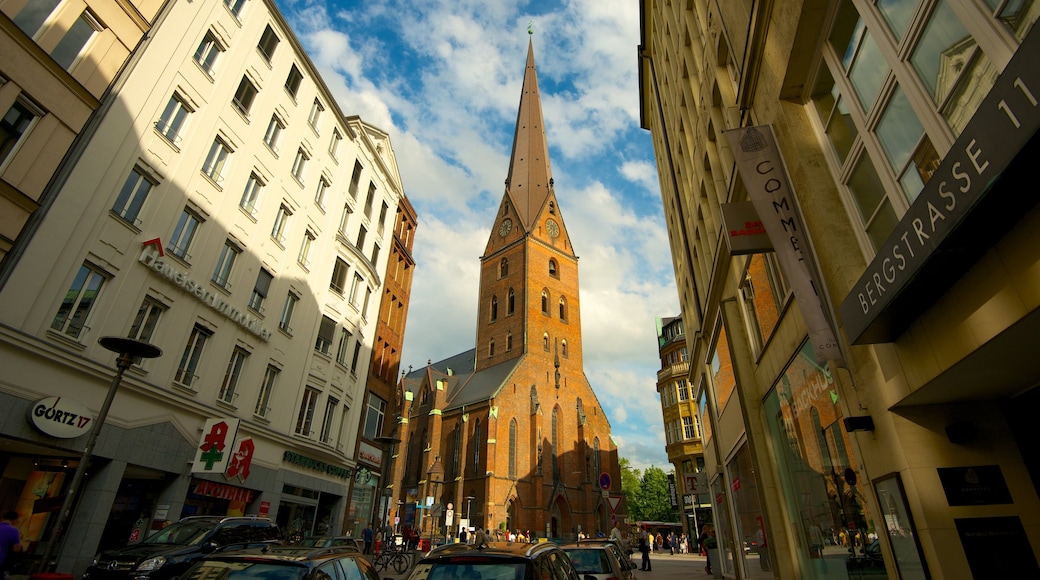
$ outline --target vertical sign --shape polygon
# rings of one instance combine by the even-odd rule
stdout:
[[[675,478],[674,474],[669,473],[667,477],[668,477],[668,485],[670,503],[673,510],[679,506],[678,502]]]
[[[207,420],[203,430],[203,434],[196,451],[196,455],[192,467],[191,473],[213,473],[222,474],[226,471],[232,455],[232,447],[236,437],[240,420],[228,418],[212,418]]]
[[[823,287],[815,277],[815,268],[811,267],[812,256],[809,252],[809,240],[797,208],[797,201],[790,187],[786,170],[771,125],[745,127],[724,132],[731,147],[740,173],[749,195],[771,241],[785,277],[791,281],[793,291],[804,318],[817,362],[832,360],[843,366],[843,358],[832,327],[824,310],[820,293]]]

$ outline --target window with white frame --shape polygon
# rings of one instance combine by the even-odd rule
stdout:
[[[237,386],[242,374],[245,363],[250,353],[239,347],[235,347],[230,358],[223,381],[220,388],[218,396],[219,401],[227,404],[232,405],[237,397]]]
[[[285,128],[285,123],[276,115],[272,115],[271,119],[265,133],[264,140],[265,144],[275,153],[278,154],[278,146],[282,133]]]
[[[182,212],[171,236],[166,245],[166,251],[171,254],[186,261],[190,261],[189,249],[197,231],[202,222],[201,217],[192,209],[185,207]]]
[[[324,107],[317,98],[315,99],[308,117],[308,123],[315,132],[318,132],[318,126],[322,114],[324,110]]]
[[[327,401],[320,436],[320,441],[325,444],[332,444],[332,437],[336,411],[339,405],[339,401],[330,396]]]
[[[363,167],[360,161],[356,160],[349,185],[348,191],[353,199],[357,199],[357,194],[358,194],[360,178]]]
[[[683,433],[685,439],[693,439],[697,437],[695,422],[694,418],[690,416],[682,416],[683,426]]]
[[[288,292],[279,321],[279,329],[280,329],[290,335],[292,335],[291,323],[295,308],[300,299],[299,296],[292,292]]]
[[[319,180],[319,181],[315,196],[315,204],[320,210],[324,211],[325,207],[326,197],[330,187],[331,187],[327,178],[323,176]]]
[[[260,268],[255,284],[248,303],[248,307],[259,313],[263,313],[263,304],[268,295],[273,276],[266,268]]]
[[[259,177],[257,173],[252,172],[245,186],[240,202],[240,207],[250,215],[255,217],[257,210],[257,206],[261,192],[265,184],[263,180]]]
[[[372,213],[373,203],[376,191],[376,186],[374,183],[370,183],[369,186],[364,208],[364,213],[367,218],[371,218]]]
[[[165,305],[151,297],[145,297],[141,304],[132,324],[127,337],[145,342],[151,342],[154,332],[159,320],[166,309]]]
[[[334,269],[330,283],[330,288],[336,292],[342,295],[346,287],[346,284],[349,267],[347,263],[342,259],[337,257],[335,262]]]
[[[290,209],[285,205],[281,205],[275,219],[271,232],[271,237],[281,245],[285,244],[287,226],[292,213]]]
[[[347,363],[348,350],[352,334],[345,327],[341,329],[339,341],[337,347],[336,358],[336,362],[341,365],[345,366]]]
[[[302,82],[303,76],[297,65],[293,64],[286,80],[285,87],[289,94],[295,99],[300,86]]]
[[[314,413],[320,393],[317,389],[310,387],[306,387],[301,402],[295,428],[295,433],[308,438],[311,434],[313,418]]]
[[[54,10],[61,2],[61,0],[34,0],[24,4],[17,14],[14,15],[13,22],[24,32],[31,38],[35,37]]]
[[[39,115],[36,111],[28,102],[18,99],[11,106],[0,121],[0,167],[4,166],[9,157],[13,154],[34,125]]]
[[[366,290],[365,295],[362,306],[360,310],[362,317],[367,319],[367,311],[370,304],[372,293],[372,289],[366,286]]]
[[[280,40],[278,36],[270,25],[268,24],[265,29],[258,44],[257,48],[264,60],[270,64]]]
[[[385,419],[386,405],[386,401],[369,391],[366,403],[366,413],[363,432],[363,437],[370,440],[374,440],[382,434],[384,419]]]
[[[192,111],[185,102],[183,97],[175,93],[170,99],[155,126],[156,130],[171,143],[175,145],[179,144],[182,138],[182,130],[189,115]]]
[[[688,401],[690,398],[690,394],[689,383],[687,379],[680,379],[677,381],[678,399],[680,401]]]
[[[379,216],[378,221],[378,230],[381,235],[385,228],[386,224],[386,220],[388,213],[389,206],[386,202],[382,202]]]
[[[52,329],[72,338],[80,338],[90,319],[91,313],[100,293],[101,289],[108,277],[102,270],[88,263],[84,263],[75,276],[51,324]]]
[[[194,55],[194,60],[205,73],[212,78],[218,58],[225,49],[212,31],[208,31],[200,43]]]
[[[304,181],[304,172],[306,165],[309,160],[310,156],[304,149],[300,148],[294,161],[291,171],[293,177],[302,184]]]
[[[129,174],[120,191],[112,208],[112,212],[132,224],[136,224],[140,211],[152,189],[158,184],[147,176],[141,167],[135,166]]]
[[[237,19],[241,17],[241,13],[247,1],[248,0],[223,0],[224,5],[233,16]]]
[[[202,173],[218,185],[222,183],[224,178],[224,171],[231,152],[230,147],[219,137],[213,141],[202,168]]]
[[[229,279],[236,260],[241,251],[231,240],[226,240],[225,244],[222,248],[212,277],[212,281],[219,286],[225,289],[230,289],[230,284]]]
[[[190,335],[175,373],[174,381],[184,386],[191,387],[199,377],[196,373],[208,339],[212,336],[212,332],[200,324],[195,324]]]
[[[237,89],[234,97],[232,103],[237,110],[243,115],[248,117],[252,105],[258,93],[256,86],[251,82],[247,76],[243,76]]]
[[[309,267],[309,254],[313,243],[315,239],[315,235],[308,229],[304,234],[298,259],[299,264],[306,268]]]
[[[338,226],[338,231],[339,235],[345,237],[347,232],[347,228],[349,224],[349,218],[352,213],[350,205],[345,203],[343,208]]]
[[[355,273],[350,290],[349,295],[349,300],[352,305],[356,308],[358,303],[358,292],[363,280],[362,275]]]
[[[367,230],[364,226],[360,226],[355,246],[361,252],[365,243],[367,234]]]
[[[372,250],[370,258],[370,262],[375,266],[378,262],[381,247],[377,244],[374,244]]]
[[[354,344],[354,347],[351,364],[351,373],[356,375],[358,368],[360,360],[360,355],[362,344],[360,337]]]
[[[340,147],[342,143],[343,137],[339,129],[335,128],[333,131],[332,136],[330,143],[329,149],[329,153],[332,159],[335,160],[338,158],[338,154]]]
[[[266,417],[270,409],[270,403],[273,390],[280,372],[279,368],[269,364],[265,372],[258,394],[253,413],[259,417]]]
[[[80,61],[81,56],[94,38],[103,28],[99,21],[89,10],[85,10],[81,14],[51,51],[50,55],[61,68],[69,70]]]
[[[328,355],[331,353],[331,347],[334,339],[336,326],[335,320],[323,315],[319,327],[314,347],[315,351]]]

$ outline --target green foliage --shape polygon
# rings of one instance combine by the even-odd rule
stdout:
[[[629,521],[633,522],[642,521],[679,521],[679,515],[671,508],[667,474],[661,469],[652,465],[643,472],[632,467],[630,462],[625,458],[619,458],[619,466],[621,470],[622,490],[625,495],[628,508]]]

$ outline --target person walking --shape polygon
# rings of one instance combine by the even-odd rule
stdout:
[[[711,570],[712,563],[710,557],[710,553],[709,549],[714,549],[718,543],[715,539],[715,533],[712,524],[705,524],[702,528],[701,533],[698,540],[702,550],[706,558],[706,564],[705,573],[712,574],[712,568]]]
[[[365,554],[372,554],[373,532],[371,524],[365,527],[362,531],[362,538],[364,543],[363,552]]]
[[[641,567],[641,571],[651,571],[651,566],[650,553],[652,542],[651,536],[646,528],[642,528],[640,532],[639,543],[639,548],[642,554]]]
[[[21,552],[22,548],[19,529],[12,524],[18,517],[18,513],[12,510],[5,513],[0,520],[0,580],[5,579],[12,561],[11,554],[17,552]]]

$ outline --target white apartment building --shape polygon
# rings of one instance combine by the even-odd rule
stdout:
[[[126,371],[95,450],[93,462],[59,553],[58,570],[80,574],[97,552],[186,515],[268,515],[289,534],[341,533],[351,486],[376,486],[368,472],[355,470],[354,460],[375,326],[398,202],[405,197],[388,134],[356,118],[345,116],[271,0],[171,0],[109,97],[113,101],[78,159],[71,159],[51,207],[0,295],[0,494],[3,510],[16,508],[35,555],[42,553],[57,511],[82,452],[88,426],[55,434],[31,410],[56,409],[95,417],[113,379],[116,355],[97,344],[102,336],[134,337],[162,348],[162,357],[139,361]]]

